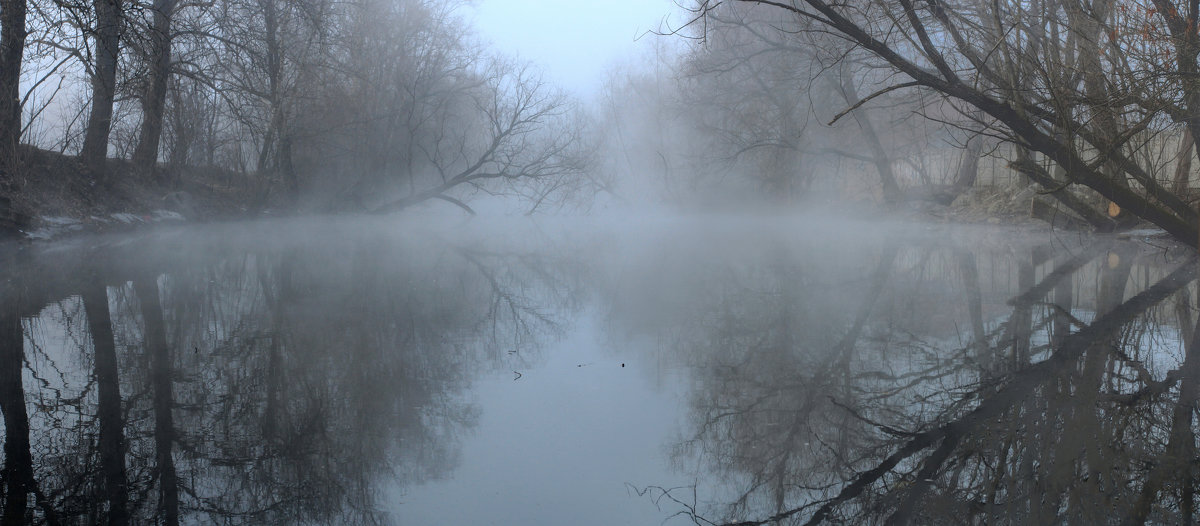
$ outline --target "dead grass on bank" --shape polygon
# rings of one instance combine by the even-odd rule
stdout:
[[[0,209],[0,226],[23,230],[37,228],[44,217],[67,218],[84,224],[99,223],[113,214],[124,213],[146,218],[157,210],[168,210],[197,221],[227,219],[245,216],[251,209],[250,192],[236,181],[245,181],[246,176],[215,168],[190,168],[174,171],[162,167],[154,174],[139,173],[128,160],[109,159],[104,178],[98,178],[75,157],[24,146],[13,170],[0,175]]]

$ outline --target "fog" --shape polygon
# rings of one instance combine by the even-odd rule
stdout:
[[[0,410],[3,415],[2,524],[1042,524],[1195,523],[1200,324],[1194,162],[1200,112],[1195,16],[1120,0],[896,2],[614,2],[583,5],[507,0],[215,0],[95,0],[89,3],[0,0]]]

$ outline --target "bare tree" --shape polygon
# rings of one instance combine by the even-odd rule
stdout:
[[[422,181],[408,195],[373,208],[376,213],[395,211],[432,198],[458,201],[447,192],[462,185],[486,190],[488,181],[513,182],[567,176],[581,172],[585,158],[575,149],[581,148],[579,130],[555,128],[553,120],[565,115],[569,108],[562,98],[549,92],[541,80],[522,67],[511,71],[506,63],[493,64],[487,72],[485,88],[469,95],[471,114],[465,116],[468,120],[462,129],[435,134],[431,142],[422,145],[421,152],[433,173]]]
[[[121,0],[93,0],[95,23],[91,29],[94,43],[94,62],[91,66],[91,108],[80,158],[97,179],[106,179],[106,164],[113,113],[113,106],[116,93],[118,57],[120,50],[120,38],[123,21]]]
[[[1196,82],[1198,36],[1187,10],[1162,0],[1152,10],[1136,4],[1116,9],[1111,1],[1022,2],[930,1],[873,2],[853,6],[818,0],[794,4],[753,0],[740,0],[747,3],[769,5],[845,39],[876,58],[883,65],[910,80],[887,86],[876,93],[916,87],[935,91],[978,110],[995,121],[993,132],[1044,156],[1065,171],[1065,180],[1055,185],[1048,176],[1039,182],[1049,191],[1076,184],[1087,187],[1125,211],[1158,225],[1186,244],[1197,245],[1197,212],[1183,200],[1164,188],[1156,175],[1131,154],[1148,134],[1177,121],[1197,131],[1200,121],[1192,115],[1200,109],[1200,83]],[[705,19],[716,4],[701,2],[697,14]],[[1128,31],[1132,25],[1145,21],[1145,32]],[[1153,52],[1169,56],[1171,60],[1156,59]]]
[[[592,186],[580,177],[590,158],[584,143],[585,123],[572,103],[544,84],[532,70],[487,53],[474,40],[454,0],[374,0],[352,3],[323,0],[222,0],[210,2],[96,0],[83,3],[35,3],[27,63],[37,64],[37,79],[26,95],[40,101],[49,89],[73,94],[78,99],[61,105],[58,152],[76,152],[91,176],[103,180],[107,156],[130,158],[138,174],[153,175],[160,155],[170,162],[173,173],[186,173],[208,184],[238,187],[250,195],[251,208],[275,206],[333,209],[397,209],[433,197],[464,205],[468,195],[477,192],[521,195],[535,210]],[[22,31],[5,27],[4,38],[20,63]],[[80,76],[91,82],[90,97],[71,85]],[[147,178],[157,192],[179,181]],[[22,2],[5,3],[4,16],[17,15]],[[4,67],[4,75],[19,76],[19,68]],[[54,76],[61,80],[59,88],[43,83]],[[20,110],[15,110],[15,124],[6,128],[19,130]],[[44,126],[40,108],[30,119]]]
[[[135,167],[145,173],[152,173],[158,158],[160,140],[162,133],[165,104],[171,67],[172,20],[177,0],[155,0],[152,7],[153,21],[149,28],[148,37],[150,44],[147,55],[147,60],[149,67],[149,81],[142,99],[142,120],[137,145],[132,158]]]
[[[701,151],[691,153],[720,170],[747,174],[746,179],[758,184],[760,193],[787,201],[803,195],[812,182],[813,171],[804,169],[805,152],[814,149],[809,122],[812,115],[810,92],[819,65],[815,56],[804,49],[803,44],[780,39],[774,29],[795,30],[789,23],[745,6],[728,5],[712,11],[704,40],[691,49],[683,66],[681,88],[685,102],[704,140]]]
[[[899,199],[900,188],[892,167],[892,160],[888,152],[884,147],[876,128],[867,114],[861,111],[854,111],[853,117],[868,147],[870,158],[878,173],[885,201],[895,201]],[[847,60],[841,60],[835,74],[836,78],[831,80],[835,89],[841,96],[848,107],[857,107],[863,105],[866,101],[862,100],[858,92],[857,82],[851,68],[852,64]]]
[[[329,38],[326,62],[301,80],[309,109],[293,118],[298,183],[304,186],[313,206],[391,212],[430,199],[442,199],[468,209],[464,201],[471,192],[520,194],[540,203],[575,186],[564,182],[581,174],[587,159],[580,123],[570,102],[543,82],[536,72],[509,59],[487,55],[462,30],[453,3],[428,0],[407,0],[398,2],[376,1],[336,6],[327,22],[337,28]]]

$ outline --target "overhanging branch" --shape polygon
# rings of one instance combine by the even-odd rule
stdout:
[[[890,92],[905,88],[921,86],[921,82],[910,81],[881,89],[866,96],[853,105],[834,116],[832,120],[826,124],[830,127],[843,117],[873,99]]]

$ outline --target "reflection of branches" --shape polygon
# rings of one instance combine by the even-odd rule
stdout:
[[[519,348],[524,341],[535,341],[534,336],[541,330],[557,331],[559,324],[540,301],[517,292],[528,290],[534,282],[520,282],[513,286],[502,282],[501,270],[511,275],[515,267],[504,259],[511,259],[519,263],[522,270],[528,270],[537,283],[546,285],[542,291],[557,293],[566,292],[569,301],[572,287],[554,273],[544,268],[545,261],[530,254],[519,254],[509,255],[489,252],[481,249],[455,246],[451,249],[466,261],[489,285],[491,296],[484,319],[491,327],[494,341],[498,340],[498,330],[503,323],[513,334],[514,344]],[[503,312],[508,314],[505,320],[499,315]]]
[[[1155,499],[1167,480],[1171,478],[1181,481],[1184,487],[1180,493],[1180,506],[1182,513],[1182,524],[1192,524],[1193,502],[1195,483],[1192,474],[1195,455],[1195,434],[1192,424],[1197,401],[1200,397],[1200,346],[1200,320],[1194,326],[1196,330],[1190,339],[1192,344],[1187,346],[1186,357],[1181,368],[1183,376],[1189,380],[1181,384],[1179,396],[1172,411],[1168,442],[1162,456],[1147,476],[1139,499],[1133,504],[1131,524],[1145,524]]]
[[[1082,267],[1112,246],[1109,242],[1097,242],[1089,245],[1079,252],[1062,261],[1056,263],[1054,270],[1043,278],[1041,282],[1009,300],[1008,304],[1014,306],[1033,303],[1046,296],[1059,282],[1073,275]]]
[[[1162,411],[1130,411],[1125,404],[1097,405],[1151,384],[1158,373],[1146,358],[1161,355],[1145,337],[1173,334],[1161,321],[1150,321],[1152,306],[1192,277],[1185,267],[1151,287],[1158,267],[1146,266],[1146,288],[1122,305],[1132,257],[1113,268],[1100,264],[1084,268],[1093,258],[1072,254],[1052,259],[1057,273],[1039,266],[1052,263],[1050,255],[1018,258],[1006,267],[991,262],[991,280],[970,274],[977,266],[956,249],[940,252],[919,249],[897,256],[890,285],[880,294],[882,262],[860,257],[854,260],[871,262],[847,274],[804,272],[819,265],[749,263],[750,274],[723,266],[690,296],[683,297],[698,323],[680,328],[676,345],[702,371],[692,404],[694,415],[688,434],[672,451],[675,462],[703,460],[718,478],[746,477],[721,504],[729,524],[760,516],[747,524],[868,520],[889,515],[894,523],[966,520],[977,515],[1040,522],[1052,521],[1066,510],[1084,518],[1092,512],[1078,502],[1136,500],[1137,478],[1121,486],[1121,478],[1144,470],[1135,458],[1122,465],[1123,447]],[[1093,324],[1071,294],[1062,292],[1094,271],[1101,286],[1094,297],[1084,288],[1082,303],[1096,302]],[[1006,322],[988,312],[1013,295],[1003,279],[1029,293]],[[997,356],[1021,347],[1034,349],[1036,360],[1015,360],[989,367],[976,357]],[[955,310],[971,318],[970,341],[946,328],[957,323],[944,317]],[[967,296],[967,309],[942,275],[957,269]],[[1170,382],[1154,387],[1160,393],[1177,384],[1179,373],[1169,371]],[[836,283],[837,299],[826,296],[826,283]],[[1138,452],[1154,450],[1148,439]],[[1053,290],[1053,304],[1041,302]]]
[[[642,489],[625,482],[626,487],[632,490],[639,497],[648,496],[661,511],[661,502],[666,499],[671,501],[683,509],[663,520],[665,521],[677,516],[684,516],[688,518],[695,524],[700,525],[705,524],[714,525],[717,524],[697,514],[696,506],[697,498],[695,485],[669,488],[664,488],[660,486],[647,486]],[[692,492],[690,502],[679,499],[672,493],[688,489]]]
[[[857,420],[876,428],[894,437],[913,437],[916,433],[900,430],[878,421],[865,417],[852,407],[840,402],[833,396],[829,396],[829,399],[832,404],[844,410]]]
[[[503,354],[482,357],[477,349],[512,331],[536,346],[540,330],[560,324],[551,308],[573,303],[575,259],[541,258],[538,253],[494,254],[479,250],[471,261],[435,243],[379,245],[373,236],[339,236],[322,246],[262,245],[260,235],[251,247],[180,251],[151,273],[136,266],[160,256],[147,250],[132,270],[91,282],[86,306],[63,285],[64,297],[23,330],[30,352],[26,364],[39,387],[30,412],[41,435],[32,442],[37,476],[44,483],[47,506],[63,511],[63,521],[106,514],[104,475],[113,456],[101,460],[95,446],[97,424],[104,425],[105,444],[111,443],[110,426],[94,417],[100,404],[109,423],[116,390],[124,428],[129,522],[171,521],[176,496],[180,522],[257,523],[280,522],[378,523],[383,520],[376,500],[381,479],[402,485],[441,475],[455,467],[459,453],[457,436],[478,421],[478,409],[460,395],[481,368],[507,369]],[[102,322],[82,323],[110,302],[116,353],[105,352],[102,376],[86,367],[94,354],[88,331]],[[135,286],[110,287],[103,303],[103,280],[134,277]],[[79,360],[81,371],[69,370]]]
[[[1054,378],[1055,374],[1072,364],[1091,346],[1109,336],[1115,328],[1121,327],[1192,280],[1196,272],[1194,265],[1186,264],[1162,280],[1099,318],[1086,328],[1064,339],[1062,346],[1051,358],[1028,367],[992,394],[982,399],[975,408],[958,419],[917,435],[874,467],[858,474],[834,497],[821,505],[805,524],[812,525],[820,523],[839,505],[860,495],[871,485],[885,476],[903,461],[932,446],[940,445],[933,455],[927,458],[917,483],[910,491],[909,504],[898,511],[895,520],[905,522],[916,498],[928,487],[926,481],[931,479],[948,457],[951,450],[977,426],[1001,414],[1037,387]],[[744,524],[766,524],[791,517],[804,511],[806,507],[796,507],[760,521],[752,521]]]
[[[822,494],[841,481],[789,479],[796,470],[814,478],[862,460],[838,454],[849,443],[857,443],[875,430],[831,407],[832,395],[853,408],[862,393],[853,387],[848,365],[865,339],[870,314],[878,304],[894,266],[896,249],[887,246],[871,264],[870,279],[836,280],[841,287],[828,286],[784,251],[771,251],[767,263],[748,265],[743,273],[740,268],[717,267],[717,279],[707,278],[704,283],[720,283],[718,287],[696,286],[694,291],[714,293],[714,297],[687,300],[687,306],[700,305],[702,309],[697,315],[698,326],[687,328],[696,335],[694,344],[679,343],[691,361],[705,351],[705,381],[712,387],[697,390],[693,405],[697,410],[692,437],[678,444],[673,453],[677,461],[697,450],[719,470],[750,473],[750,480],[728,504],[728,513],[739,513],[754,506],[760,494],[782,511],[793,493]],[[857,296],[849,312],[812,306],[844,302],[847,295]],[[823,437],[828,428],[835,436]],[[861,288],[850,292],[845,285]],[[834,334],[828,327],[842,328]]]

